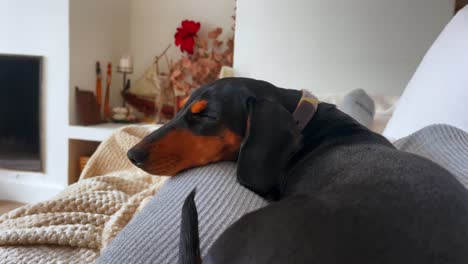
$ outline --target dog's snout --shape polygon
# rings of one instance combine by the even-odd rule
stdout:
[[[127,156],[131,162],[135,165],[139,167],[143,165],[148,156],[148,152],[144,149],[136,147],[134,147],[128,151]]]

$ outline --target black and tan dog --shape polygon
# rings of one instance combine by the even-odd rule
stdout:
[[[239,183],[261,195],[277,201],[264,208],[243,216],[220,236],[203,259],[203,263],[382,263],[402,264],[407,263],[427,264],[432,263],[468,263],[468,192],[447,170],[424,158],[397,150],[383,137],[370,131],[330,104],[320,103],[313,117],[297,110],[304,98],[300,91],[277,88],[269,83],[249,79],[233,78],[219,80],[194,92],[184,107],[172,121],[148,136],[144,140],[129,151],[128,155],[134,164],[152,174],[175,175],[184,169],[223,160],[237,160]],[[180,264],[201,262],[198,245],[197,216],[192,193],[185,202],[183,212],[180,255]],[[304,129],[300,122],[306,121]]]

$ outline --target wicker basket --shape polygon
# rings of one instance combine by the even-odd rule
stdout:
[[[81,156],[79,159],[79,163],[80,173],[81,173],[86,165],[90,158],[89,156]]]

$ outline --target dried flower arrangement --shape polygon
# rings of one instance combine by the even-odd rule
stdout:
[[[217,79],[222,66],[232,66],[233,60],[233,53],[234,47],[233,36],[224,41],[218,40],[223,31],[223,28],[218,27],[208,32],[207,36],[198,36],[201,25],[200,23],[188,20],[183,20],[175,35],[175,45],[180,47],[181,52],[186,53],[183,57],[171,65],[169,72],[170,83],[178,99],[178,104],[190,94],[192,90],[197,88],[204,84],[211,82]]]
[[[204,36],[198,35],[202,24],[189,20],[184,20],[177,29],[174,38],[175,46],[180,48],[183,55],[181,58],[174,62],[168,58],[167,52],[171,45],[170,45],[159,55],[155,59],[153,63],[137,81],[134,85],[122,92],[122,96],[125,98],[126,102],[139,112],[144,114],[144,119],[148,120],[155,117],[156,123],[163,123],[171,119],[180,108],[181,102],[189,96],[192,91],[202,85],[213,81],[217,79],[223,66],[227,66],[231,67],[233,62],[234,38],[233,34],[225,41],[220,40],[220,36],[223,32],[223,29],[218,27],[210,31]],[[167,64],[167,72],[161,70],[160,63]],[[231,30],[234,34],[234,23]],[[235,22],[235,16],[231,17]]]

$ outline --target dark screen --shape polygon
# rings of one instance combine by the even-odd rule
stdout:
[[[20,169],[37,171],[41,169],[40,160],[41,153],[40,130],[40,111],[41,57],[13,56],[8,56],[0,55],[0,167],[5,167],[13,169]],[[16,163],[20,167],[13,167]]]

